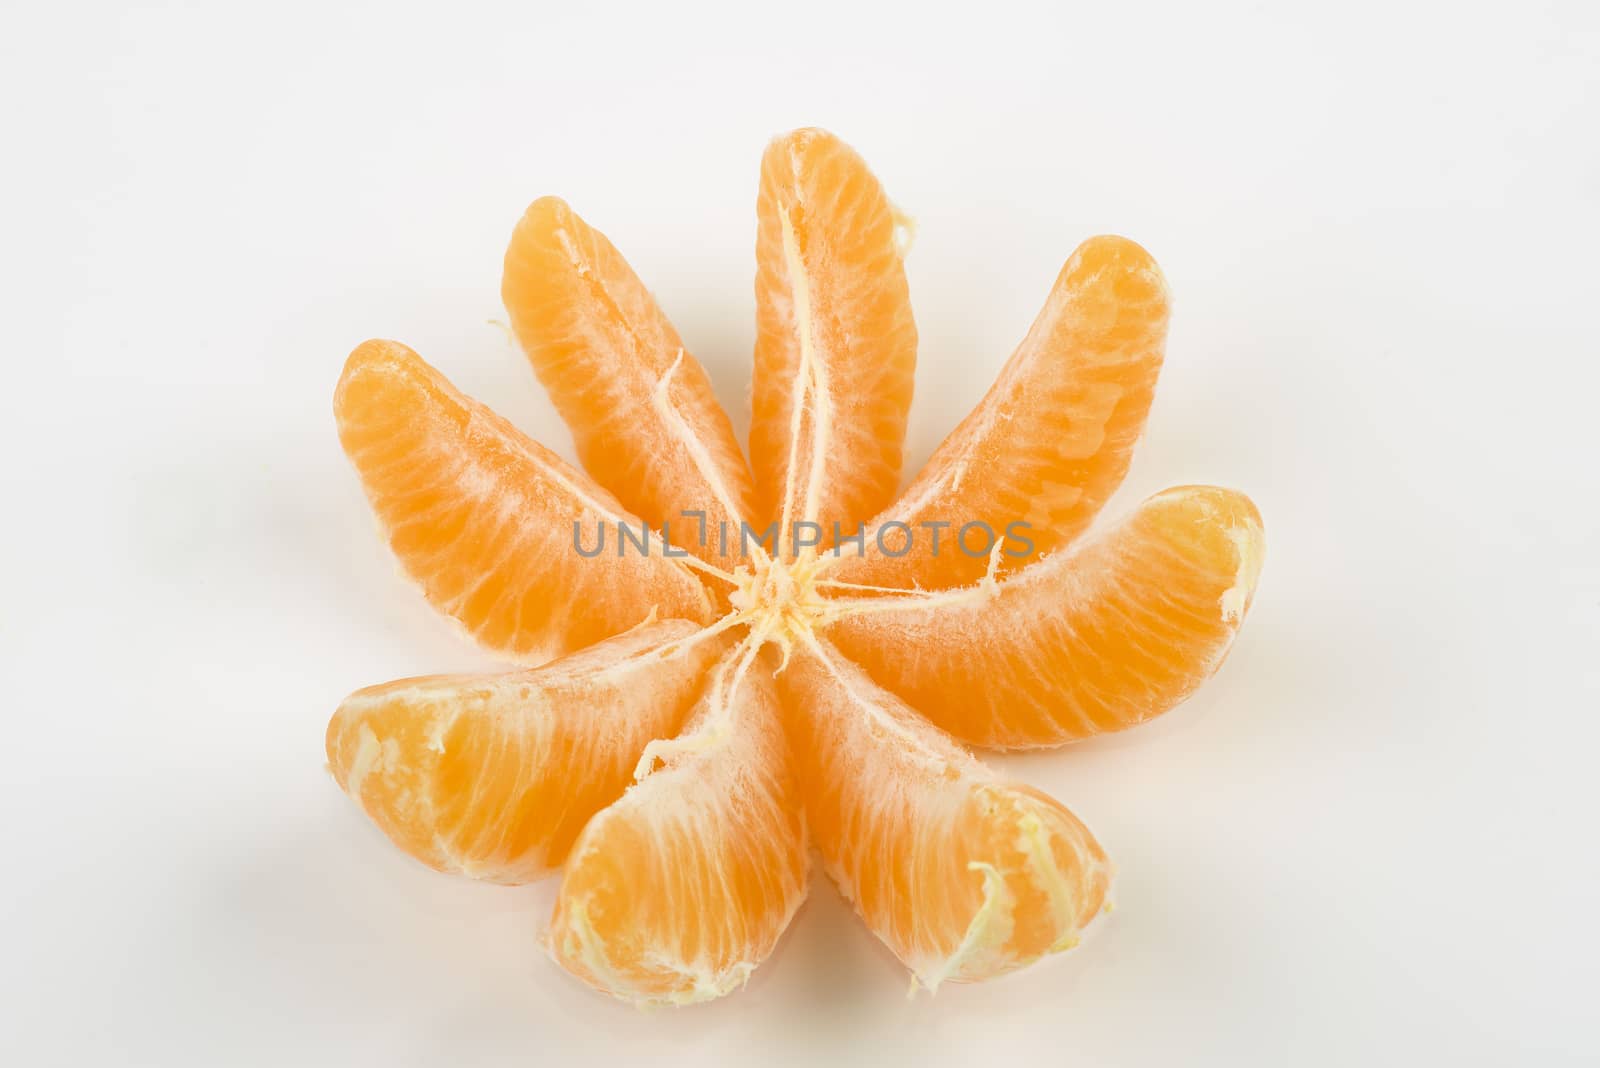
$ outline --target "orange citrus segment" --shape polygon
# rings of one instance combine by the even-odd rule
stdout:
[[[1063,806],[1032,788],[1002,781],[942,733],[822,642],[798,650],[779,680],[805,798],[808,826],[828,872],[871,929],[910,969],[920,984],[934,989],[943,981],[978,981],[1022,967],[1043,955],[1076,946],[1081,930],[1102,911],[1111,879],[1111,866],[1091,833]]]
[[[896,558],[879,551],[876,538],[868,537],[865,552],[845,557],[834,578],[884,586],[938,588],[967,584],[985,575],[990,538],[1004,538],[1012,523],[1026,524],[1006,543],[1001,565],[1017,565],[1071,542],[1089,523],[1123,479],[1144,426],[1164,354],[1169,308],[1167,286],[1154,260],[1138,245],[1121,237],[1103,236],[1084,241],[1063,267],[1041,313],[983,400],[939,447],[899,500],[871,525],[896,520],[913,530],[912,550]],[[884,532],[889,552],[905,545],[902,530]]]
[[[335,414],[341,438],[400,563],[435,606],[455,618],[486,648],[532,661],[548,659],[626,630],[651,615],[705,621],[712,609],[707,594],[697,578],[678,561],[628,550],[620,558],[613,550],[617,523],[638,524],[608,492],[482,405],[464,396],[408,347],[389,341],[368,341],[351,353],[335,395]],[[584,549],[593,549],[601,524],[611,532],[607,553],[585,558],[574,545],[580,530]]]
[[[907,415],[912,395],[916,337],[892,208],[876,178],[853,150],[827,132],[804,128],[772,141],[763,158],[758,202],[757,323],[750,446],[762,520],[817,521],[831,544],[832,523],[848,532],[889,503],[898,484]]]
[[[1191,485],[1154,495],[1119,527],[1079,548],[1036,563],[1004,581],[920,596],[890,594],[859,602],[827,632],[837,646],[880,682],[960,740],[999,749],[1049,746],[1132,726],[1174,707],[1220,666],[1251,602],[1264,553],[1261,520],[1251,500],[1236,491]]]
[[[736,662],[733,653],[718,666],[683,736],[648,749],[640,770],[646,777],[587,824],[570,855],[548,939],[550,953],[561,966],[601,991],[638,1004],[687,1003],[718,997],[739,986],[772,950],[807,890],[802,805],[788,758],[767,657],[751,668],[752,652]]]
[[[646,625],[539,668],[501,674],[436,676],[401,680],[352,693],[336,711],[327,730],[327,761],[337,781],[396,845],[431,868],[504,884],[527,883],[561,864],[584,822],[622,794],[647,742],[676,733],[693,704],[705,672],[723,642],[692,640],[698,626],[681,620]]]
[[[751,478],[728,417],[715,397],[709,379],[624,258],[603,234],[589,226],[559,198],[547,197],[533,202],[515,229],[505,259],[502,295],[518,340],[572,432],[583,467],[631,511],[658,529],[667,522],[675,544],[715,563],[716,533],[725,522],[734,533],[750,513]],[[685,511],[703,512],[702,517],[685,518]]]

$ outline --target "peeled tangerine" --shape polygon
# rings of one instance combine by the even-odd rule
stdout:
[[[1172,708],[1219,667],[1251,603],[1264,552],[1260,515],[1240,492],[1190,485],[1159,493],[1101,536],[1078,540],[1125,475],[1165,356],[1168,286],[1150,254],[1124,237],[1091,237],[1066,260],[1042,310],[989,392],[896,499],[918,344],[893,206],[860,155],[826,131],[805,128],[774,139],[761,160],[757,199],[756,333],[748,465],[705,373],[618,249],[559,199],[536,200],[517,226],[506,254],[502,294],[520,345],[572,432],[582,471],[525,437],[398,342],[368,341],[350,354],[334,399],[339,435],[402,568],[482,645],[525,666],[510,673],[403,680],[352,694],[328,725],[327,758],[341,786],[400,848],[433,868],[513,884],[565,867],[546,947],[558,964],[603,993],[642,1004],[701,1002],[737,988],[772,951],[807,891],[807,838],[868,926],[926,987],[995,976],[1072,945],[1106,907],[1112,869],[1095,837],[1059,802],[992,773],[962,747],[1048,747],[1135,725]],[[574,531],[671,528],[680,554],[576,551]],[[780,539],[724,553],[721,529],[778,522]],[[827,547],[861,523],[875,529],[836,556]],[[976,551],[968,527],[1011,536]],[[794,536],[804,523],[821,529],[822,546]]]

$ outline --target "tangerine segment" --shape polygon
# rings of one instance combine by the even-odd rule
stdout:
[[[750,516],[751,476],[728,417],[716,399],[707,376],[625,259],[604,235],[587,224],[559,198],[535,200],[516,227],[505,257],[502,295],[518,340],[571,430],[584,468],[633,512],[658,529],[669,523],[675,543],[714,563],[713,539],[700,536],[726,522],[733,531]],[[685,518],[685,511],[704,512],[701,518]]]
[[[400,563],[434,605],[458,620],[485,648],[536,662],[584,647],[636,625],[651,614],[706,622],[712,609],[707,594],[697,578],[680,563],[656,553],[584,557],[576,548],[580,535],[586,551],[593,548],[597,526],[638,525],[608,492],[482,405],[465,396],[410,349],[393,341],[368,341],[350,354],[333,403],[340,436]]]
[[[834,522],[849,531],[889,503],[898,484],[907,416],[911,400],[917,339],[892,208],[875,176],[853,150],[826,131],[805,128],[773,140],[762,161],[758,206],[757,321],[750,448],[758,495],[757,510],[765,522],[782,521],[786,539],[793,521],[819,522],[830,542]]]
[[[327,730],[327,761],[338,783],[398,847],[431,868],[503,884],[526,883],[547,874],[562,862],[581,828],[594,813],[621,795],[647,742],[676,733],[697,696],[704,675],[723,642],[692,640],[699,627],[686,621],[667,621],[643,626],[538,668],[501,674],[434,676],[401,680],[357,691],[340,704]]]
[[[1260,516],[1251,501],[1238,491],[1202,486],[1172,488],[1151,498],[1117,528],[1077,549],[1036,563],[1006,580],[921,596],[888,595],[837,607],[840,618],[828,631],[835,644],[880,682],[960,740],[997,749],[1050,746],[1132,726],[1174,707],[1220,666],[1251,602],[1265,551]]]
[[[1123,479],[1144,426],[1163,359],[1169,315],[1169,295],[1163,275],[1150,255],[1132,240],[1102,235],[1082,243],[1064,265],[1039,316],[982,401],[944,441],[898,501],[872,525],[894,520],[911,526],[924,547],[941,522],[943,538],[936,552],[914,550],[896,558],[879,551],[875,538],[866,539],[868,555],[848,557],[835,573],[838,579],[888,586],[938,588],[967,584],[984,576],[989,533],[1002,538],[1012,523],[1026,523],[1005,545],[1010,564],[1023,567],[1027,557],[1052,551],[1079,536]],[[901,544],[897,535],[888,539],[891,552]]]
[[[682,1004],[715,998],[738,988],[775,945],[806,893],[806,858],[800,797],[787,752],[768,663],[749,670],[756,654],[747,644],[736,665],[733,653],[718,666],[685,733],[672,742],[650,746],[639,771],[646,777],[587,824],[570,855],[548,938],[550,953],[560,965],[591,986],[618,998],[640,1004]]]
[[[823,642],[806,643],[778,678],[806,803],[808,826],[829,874],[871,930],[912,970],[917,982],[932,989],[944,981],[977,981],[1017,969],[1046,954],[1071,948],[1105,905],[1112,868],[1092,834],[1062,805],[1030,787],[1003,782],[949,738]]]

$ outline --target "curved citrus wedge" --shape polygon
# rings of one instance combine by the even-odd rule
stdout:
[[[697,626],[684,620],[649,624],[538,668],[501,674],[437,676],[401,680],[355,692],[340,705],[327,730],[327,761],[337,781],[396,845],[431,868],[504,884],[524,883],[547,874],[563,860],[582,826],[595,812],[621,796],[647,743],[677,732],[723,642],[693,640]]]
[[[713,999],[739,987],[774,947],[806,893],[806,861],[801,801],[789,761],[767,658],[751,671],[754,652],[736,650],[719,664],[684,734],[671,742],[649,746],[639,772],[646,777],[588,823],[571,852],[548,938],[549,952],[563,968],[605,993],[639,1004],[680,1004]]]
[[[1170,489],[1149,499],[1117,528],[1079,548],[1038,562],[1005,580],[928,595],[885,595],[838,607],[846,615],[827,630],[839,649],[928,718],[965,742],[999,749],[1049,746],[1135,725],[1175,706],[1220,666],[1250,605],[1265,550],[1259,514],[1247,496],[1224,488],[1192,486]]]
[[[779,680],[804,793],[809,828],[830,875],[873,932],[912,970],[917,982],[933,990],[943,981],[974,981],[996,976],[1077,944],[1081,930],[1103,910],[1112,868],[1091,833],[1062,805],[1028,786],[1003,782],[944,734],[822,642],[800,647]]]
[[[1001,567],[1020,566],[1073,540],[1087,526],[1124,478],[1144,426],[1163,358],[1169,313],[1168,288],[1154,260],[1138,245],[1121,237],[1103,236],[1084,241],[1064,265],[1040,314],[982,401],[939,447],[902,496],[871,525],[896,520],[914,529],[913,549],[896,558],[877,551],[877,539],[866,538],[866,554],[845,557],[835,572],[837,579],[888,586],[942,588],[974,582],[985,574],[990,538],[1003,538],[1012,523],[1027,524],[1017,532],[1027,540],[1007,539]],[[943,523],[937,552],[929,551],[934,530],[921,525]],[[890,552],[904,544],[900,532],[885,532]]]
[[[750,448],[762,521],[819,522],[829,543],[836,521],[847,533],[889,503],[898,485],[907,416],[912,394],[917,338],[901,256],[896,244],[894,212],[877,179],[853,150],[824,130],[802,129],[772,141],[763,158],[758,202],[757,321]]]
[[[716,536],[700,537],[726,521],[734,532],[750,514],[751,478],[729,419],[715,397],[705,370],[684,348],[676,331],[616,247],[556,197],[535,200],[517,225],[505,257],[502,296],[520,344],[572,432],[583,467],[630,510],[658,529],[669,523],[674,543],[714,563]],[[684,511],[703,511],[703,518],[684,518]]]
[[[711,612],[710,598],[696,577],[677,560],[631,551],[584,557],[576,546],[593,549],[602,525],[616,542],[617,524],[639,525],[608,492],[482,405],[465,396],[411,350],[393,341],[368,341],[350,354],[336,392],[334,406],[340,437],[400,563],[434,605],[456,619],[486,648],[535,662],[583,647],[639,624],[651,614],[705,621]]]

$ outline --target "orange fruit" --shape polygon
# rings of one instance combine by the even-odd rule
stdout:
[[[460,393],[413,351],[395,342],[369,340],[350,354],[333,403],[340,437],[400,564],[435,606],[455,618],[486,648],[534,662],[576,650],[632,627],[652,615],[706,621],[713,602],[697,578],[677,560],[634,552],[583,557],[573,548],[576,537],[593,550],[603,525],[615,540],[617,523],[639,524],[611,494],[488,409]]]
[[[511,883],[565,867],[545,946],[558,964],[597,990],[637,1004],[685,1004],[731,992],[772,952],[805,895],[808,834],[841,892],[923,986],[986,979],[1071,947],[1106,906],[1112,868],[1096,838],[1058,801],[987,771],[960,743],[1006,748],[1055,745],[1139,723],[1174,706],[1220,665],[1251,604],[1264,552],[1260,516],[1242,493],[1185,486],[1155,496],[1105,535],[1071,546],[1124,476],[1162,361],[1169,301],[1160,270],[1137,244],[1107,236],[1086,241],[1066,263],[1042,312],[987,396],[895,500],[917,345],[892,207],[862,159],[830,133],[801,129],[773,141],[763,159],[758,200],[757,335],[748,470],[702,371],[616,248],[554,198],[533,203],[508,248],[503,294],[521,344],[570,426],[591,479],[516,432],[399,344],[371,341],[352,354],[334,402],[341,437],[398,557],[433,602],[489,647],[527,658],[567,655],[539,669],[403,681],[353,694],[328,726],[328,760],[338,781],[401,848],[436,868]],[[698,556],[584,551],[573,530],[676,523],[684,509],[705,510],[708,526],[779,523],[782,547],[771,555],[674,538]],[[880,525],[947,523],[943,553],[919,536],[911,553],[850,559],[824,550],[867,518]],[[959,527],[974,522],[1014,538],[974,555]]]
[[[525,883],[558,867],[588,817],[621,795],[647,743],[680,728],[722,643],[692,640],[699,627],[681,619],[646,625],[537,668],[500,674],[454,675],[404,679],[358,691],[342,702],[329,724],[326,743],[329,766],[339,784],[398,847],[434,869],[504,884]]]
[[[808,826],[827,871],[870,928],[928,989],[947,981],[972,981],[996,976],[1077,944],[1082,929],[1105,907],[1112,869],[1094,836],[1065,807],[1032,788],[1004,782],[825,643],[813,642],[798,650],[779,678],[797,765],[804,788]]]
[[[769,662],[758,664],[755,647],[740,646],[720,662],[684,734],[647,755],[643,779],[586,825],[571,853],[547,941],[552,956],[567,970],[604,992],[637,1003],[686,1003],[718,997],[741,985],[772,949],[806,894],[806,858],[800,794],[790,766]]]
[[[717,536],[725,522],[735,531],[751,510],[751,476],[727,415],[716,400],[709,379],[624,258],[603,234],[589,226],[559,198],[535,200],[517,225],[505,257],[502,295],[518,340],[574,436],[579,457],[587,471],[630,510],[658,530],[666,523],[675,544],[715,563]],[[705,512],[704,517],[684,517],[685,510]]]
[[[1261,518],[1247,496],[1211,486],[1176,487],[1150,498],[1119,527],[1073,551],[1057,554],[1007,579],[922,597],[885,594],[827,629],[838,648],[925,716],[963,741],[996,749],[1049,746],[1135,725],[1174,707],[1220,666],[1251,603],[1264,552]]]
[[[1143,428],[1163,358],[1169,313],[1168,290],[1159,268],[1143,248],[1121,237],[1101,236],[1084,241],[1064,265],[1039,316],[982,401],[942,443],[900,498],[873,523],[903,522],[932,549],[893,556],[879,551],[876,537],[866,538],[867,553],[844,558],[834,578],[883,586],[937,588],[967,584],[986,574],[988,538],[1004,538],[1012,522],[1027,524],[1021,538],[1007,539],[1000,561],[1004,571],[1068,544],[1083,531],[1124,478]],[[889,554],[903,546],[903,529],[884,533]],[[943,522],[945,529],[923,527]]]
[[[834,522],[846,533],[890,502],[899,482],[905,429],[912,393],[917,339],[892,208],[877,179],[853,150],[825,130],[802,129],[774,140],[765,151],[760,175],[756,279],[757,321],[750,449],[757,490],[757,511],[762,521],[816,521],[830,544]]]

